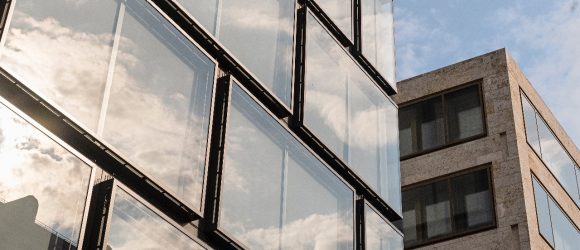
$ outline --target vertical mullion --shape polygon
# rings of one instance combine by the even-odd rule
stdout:
[[[108,69],[106,82],[102,100],[101,108],[98,121],[97,130],[97,136],[101,137],[103,134],[106,116],[108,108],[110,95],[113,82],[113,78],[116,64],[116,62],[123,24],[126,6],[125,7],[124,1],[119,1],[119,6],[114,36],[113,41],[113,46],[111,51],[111,55]]]

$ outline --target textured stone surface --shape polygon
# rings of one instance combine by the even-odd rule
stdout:
[[[497,228],[425,246],[420,249],[551,249],[538,233],[534,199],[531,178],[532,171],[577,224],[580,225],[580,211],[536,155],[526,141],[520,97],[520,88],[527,94],[559,138],[579,163],[579,153],[577,148],[566,134],[513,60],[503,48],[493,52],[408,79],[398,83],[399,94],[392,97],[399,105],[477,80],[482,79],[482,84],[487,130],[487,136],[405,160],[401,162],[401,181],[404,186],[485,164],[491,164],[497,224]]]

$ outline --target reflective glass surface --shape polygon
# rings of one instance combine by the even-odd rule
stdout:
[[[292,89],[292,64],[294,31],[295,1],[263,0],[219,0],[216,7],[215,1],[203,0],[201,4],[196,0],[178,0],[184,7],[209,30],[213,32],[215,37],[268,89],[286,106],[290,108]],[[198,5],[206,5],[200,9]]]
[[[135,0],[127,0],[125,7],[121,9],[123,16],[120,42],[104,124],[103,137],[138,166],[163,184],[197,209],[201,209],[201,197],[204,174],[205,159],[214,72],[214,64],[198,49],[146,2]]]
[[[472,85],[472,86],[446,94],[444,97],[447,119],[449,142],[453,142],[483,133],[484,132],[482,108],[480,102],[479,89],[479,85]]]
[[[116,190],[109,231],[109,239],[107,249],[116,250],[151,249],[206,249],[187,236],[143,204],[121,189]]]
[[[403,236],[394,230],[392,226],[388,223],[373,210],[369,205],[365,205],[365,249],[374,250],[403,250]]]
[[[352,40],[352,4],[352,0],[316,0],[316,1],[320,7],[330,18],[347,37]]]
[[[424,202],[426,230],[426,234],[424,235],[427,239],[432,238],[450,233],[452,229],[451,212],[451,208],[448,185],[448,182],[436,182],[426,187],[423,194]]]
[[[78,158],[0,103],[0,249],[77,249],[78,241],[88,192],[91,168]]]
[[[115,17],[118,7],[117,1],[109,0],[102,1],[98,0],[80,1],[60,0],[46,1],[38,0],[14,0],[14,12],[9,27],[4,35],[6,40],[0,51],[0,66],[30,87],[53,101],[92,130],[96,130],[99,117],[111,54],[115,24]]]
[[[493,223],[493,219],[494,213],[492,203],[492,197],[489,182],[488,169],[484,169],[478,171],[452,178],[451,182],[454,198],[454,224],[456,230],[466,230]]]
[[[219,227],[243,244],[251,248],[262,249],[353,249],[353,191],[347,186],[273,118],[235,83],[232,88],[226,136],[219,222]]]
[[[389,83],[396,90],[395,67],[394,25],[393,10],[393,0],[361,0],[362,28],[361,32],[362,38],[362,51],[365,57],[370,61]]]
[[[521,98],[525,124],[526,134],[527,141],[538,154],[541,155],[540,144],[535,110],[526,97],[522,93]]]
[[[533,183],[535,200],[537,220],[538,225],[540,234],[548,241],[550,245],[554,246],[554,240],[552,230],[552,224],[550,216],[550,212],[548,195],[543,188],[534,177],[533,179]]]
[[[357,173],[398,212],[400,212],[399,172],[397,122],[397,109],[372,81],[354,62],[330,36],[312,15],[308,15],[306,50],[306,79],[304,107],[304,125],[309,130]]]

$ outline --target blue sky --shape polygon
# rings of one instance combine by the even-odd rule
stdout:
[[[580,147],[580,4],[579,0],[400,0],[395,0],[396,41],[397,45],[397,79],[401,80],[498,49],[505,47],[521,68],[575,143]]]

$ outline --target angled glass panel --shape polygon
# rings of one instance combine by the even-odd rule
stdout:
[[[115,194],[114,204],[112,210],[112,214],[109,229],[109,239],[107,249],[119,250],[146,249],[193,249],[200,250],[205,248],[187,236],[146,206],[124,191],[118,188]]]
[[[535,200],[537,220],[540,233],[553,248],[554,244],[554,238],[552,230],[552,224],[550,216],[550,211],[548,195],[544,189],[534,177],[532,184],[533,182]]]
[[[538,117],[538,127],[542,154],[542,158],[544,162],[559,182],[577,204],[580,205],[580,195],[579,195],[577,179],[575,173],[575,165],[558,140],[554,135],[541,117]]]
[[[354,192],[334,174],[261,107],[235,83],[231,90],[230,108],[226,136],[219,222],[219,227],[227,233],[249,248],[264,249],[353,249],[353,204]]]
[[[449,142],[457,141],[462,139],[481,134],[484,132],[483,116],[479,89],[479,85],[472,85],[472,86],[464,88],[460,90],[449,93],[444,96],[447,119]]]
[[[521,93],[522,106],[523,110],[527,141],[538,155],[541,155],[540,145],[536,115],[537,115],[535,110],[526,97]]]
[[[178,0],[186,9],[190,13],[204,25],[206,29],[213,32],[213,34],[252,74],[286,106],[290,108],[292,89],[292,65],[294,30],[295,8],[295,1],[263,0],[204,0],[200,2],[196,0]]]
[[[403,236],[398,233],[394,228],[373,209],[369,205],[365,205],[365,249],[374,250],[403,250]]]
[[[397,113],[396,108],[390,100],[356,64],[322,27],[310,13],[307,20],[306,63],[304,114],[304,125],[309,130],[357,173],[398,212],[400,212],[400,179],[399,174]]]
[[[91,167],[0,103],[0,249],[77,249],[91,174]]]
[[[10,25],[4,34],[6,40],[0,51],[0,66],[31,88],[38,92],[63,108],[82,123],[89,129],[96,131],[111,55],[118,2],[113,0],[97,1],[81,1],[59,0],[50,1],[38,0],[18,0],[11,3],[15,5]]]
[[[333,23],[337,25],[338,27],[348,38],[352,40],[352,36],[353,30],[352,25],[352,6],[353,4],[351,0],[316,0],[321,9],[329,16]]]
[[[563,210],[559,207],[551,196],[549,198],[549,203],[552,226],[554,238],[555,249],[560,250],[577,249],[578,245],[580,241],[580,232],[579,230],[568,217]]]
[[[455,230],[460,231],[466,231],[471,229],[480,228],[484,226],[492,225],[494,221],[493,217],[494,215],[493,199],[490,188],[489,175],[488,169],[483,169],[453,178],[452,177],[451,182],[453,193]]]
[[[362,50],[363,54],[377,69],[394,89],[396,89],[395,68],[395,58],[393,4],[393,0],[361,0],[362,28],[361,32],[362,40]]]
[[[137,166],[197,210],[201,209],[201,202],[212,90],[214,79],[214,63],[152,7],[145,1],[127,0],[122,11],[122,29],[117,60],[115,65],[109,101],[104,122],[103,137]]]

